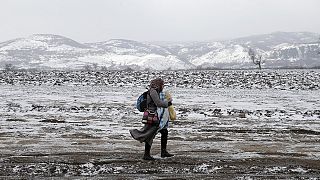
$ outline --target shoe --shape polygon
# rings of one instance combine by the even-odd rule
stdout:
[[[175,155],[168,153],[166,149],[167,149],[167,143],[168,135],[168,131],[167,129],[163,129],[160,131],[161,135],[161,156],[162,158],[167,157],[171,157]]]
[[[154,161],[156,159],[152,157],[153,156],[148,155],[144,155],[143,158],[143,160]]]
[[[162,151],[161,152],[161,156],[162,158],[169,157],[173,157],[174,155],[169,153],[165,150],[164,150]]]
[[[151,161],[155,160],[150,154],[151,147],[152,146],[147,143],[145,143],[145,152],[144,153],[143,160],[151,160]]]

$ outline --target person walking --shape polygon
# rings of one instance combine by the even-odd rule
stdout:
[[[150,82],[149,91],[147,95],[147,109],[148,113],[153,114],[157,118],[151,118],[156,121],[150,122],[144,122],[143,128],[139,130],[135,129],[129,131],[132,137],[142,143],[143,141],[145,144],[145,149],[143,159],[146,160],[155,160],[150,153],[153,140],[159,131],[161,135],[161,156],[162,158],[175,156],[172,154],[168,153],[167,148],[168,132],[167,128],[168,124],[168,119],[163,119],[169,116],[164,116],[168,112],[167,108],[172,105],[172,99],[166,100],[164,97],[164,93],[162,92],[164,87],[164,81],[160,78],[156,78]],[[166,122],[163,121],[166,120]]]

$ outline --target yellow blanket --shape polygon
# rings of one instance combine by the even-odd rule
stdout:
[[[172,105],[168,107],[169,114],[170,118],[172,121],[176,120],[176,113],[174,109],[174,106]],[[165,92],[165,97],[167,100],[171,99],[172,96],[171,95],[169,92]]]

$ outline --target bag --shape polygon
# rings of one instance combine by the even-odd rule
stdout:
[[[136,103],[136,107],[140,112],[144,112],[147,108],[147,95],[149,91],[147,91],[145,92],[139,96]]]
[[[159,124],[160,122],[158,116],[156,112],[152,112],[148,110],[144,111],[144,112],[142,120],[142,123],[151,125],[155,124]]]

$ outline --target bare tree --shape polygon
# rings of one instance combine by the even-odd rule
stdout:
[[[15,69],[14,65],[10,64],[5,64],[4,70],[7,71],[13,71]]]
[[[320,56],[320,38],[319,36],[318,45],[318,49],[319,49],[318,53]]]
[[[265,62],[262,61],[262,55],[257,55],[255,51],[251,48],[250,47],[248,53],[250,58],[255,65],[258,65],[259,69],[260,71],[261,69],[261,64]]]
[[[106,66],[102,66],[101,69],[101,71],[107,71],[108,70]]]
[[[134,69],[130,67],[126,67],[123,71],[130,72],[130,71],[134,71]]]
[[[95,71],[99,70],[98,69],[98,64],[97,63],[93,63],[93,65],[92,66]]]
[[[84,70],[89,72],[90,70],[91,72],[91,66],[89,65],[85,65],[84,68]]]

